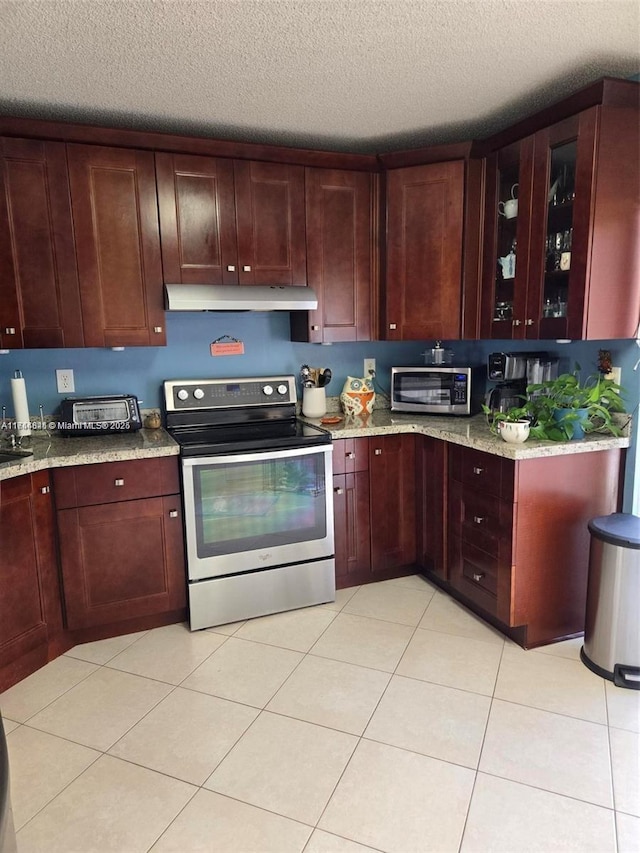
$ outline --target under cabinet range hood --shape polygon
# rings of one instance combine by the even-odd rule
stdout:
[[[166,284],[166,307],[168,311],[270,311],[315,310],[318,306],[317,296],[311,288],[306,286],[195,285],[189,284]]]

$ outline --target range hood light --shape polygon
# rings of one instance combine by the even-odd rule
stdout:
[[[313,290],[306,286],[260,286],[166,284],[166,310],[171,311],[270,311],[315,310],[318,306],[317,296]]]

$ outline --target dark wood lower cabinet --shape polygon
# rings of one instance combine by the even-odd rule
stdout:
[[[56,648],[62,631],[62,609],[56,559],[52,499],[48,472],[44,471],[0,482],[0,691],[24,677],[57,655]]]
[[[373,572],[380,573],[414,564],[416,560],[416,517],[415,434],[399,434],[374,437],[369,440],[369,458],[371,509],[371,560]]]
[[[87,628],[179,609],[185,606],[186,594],[180,497],[176,495],[62,510],[58,512],[58,523],[67,624],[70,629]]]
[[[186,618],[186,584],[181,503],[177,457],[164,457],[54,469],[51,478],[47,471],[0,481],[0,693],[74,645],[182,621]]]
[[[588,520],[617,511],[619,507],[619,478],[624,453],[620,449],[514,461],[456,446],[449,447],[448,550],[448,583],[452,592],[493,620],[526,648],[551,642],[582,633],[584,625],[590,542]]]
[[[372,579],[370,526],[369,515],[370,508],[369,477],[368,470],[354,473],[334,475],[334,496],[336,583],[337,588],[347,587],[362,583]]]
[[[438,439],[425,436],[416,436],[416,520],[417,562],[421,568],[433,572],[442,579],[446,579],[445,541],[444,537],[445,525],[445,511],[447,500],[447,443]]]

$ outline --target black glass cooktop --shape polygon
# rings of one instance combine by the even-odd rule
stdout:
[[[241,424],[210,425],[181,427],[168,430],[181,447],[181,455],[186,456],[222,455],[240,452],[263,451],[274,449],[300,447],[331,443],[331,433],[318,427],[296,419],[283,421],[257,421]]]

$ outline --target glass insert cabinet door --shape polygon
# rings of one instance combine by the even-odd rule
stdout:
[[[593,174],[597,124],[597,115],[595,107],[537,133],[535,137],[534,180],[530,242],[530,278],[526,314],[530,321],[526,337],[547,338],[581,338],[585,299],[588,248],[590,240],[590,212],[594,181]]]
[[[330,449],[319,447],[183,460],[183,474],[189,576],[210,577],[333,555],[332,489],[326,487],[331,478]]]
[[[527,292],[528,264],[528,236],[533,164],[533,138],[527,138],[500,150],[487,159],[487,182],[485,216],[486,235],[483,278],[482,337],[505,339],[524,336],[523,324]]]

